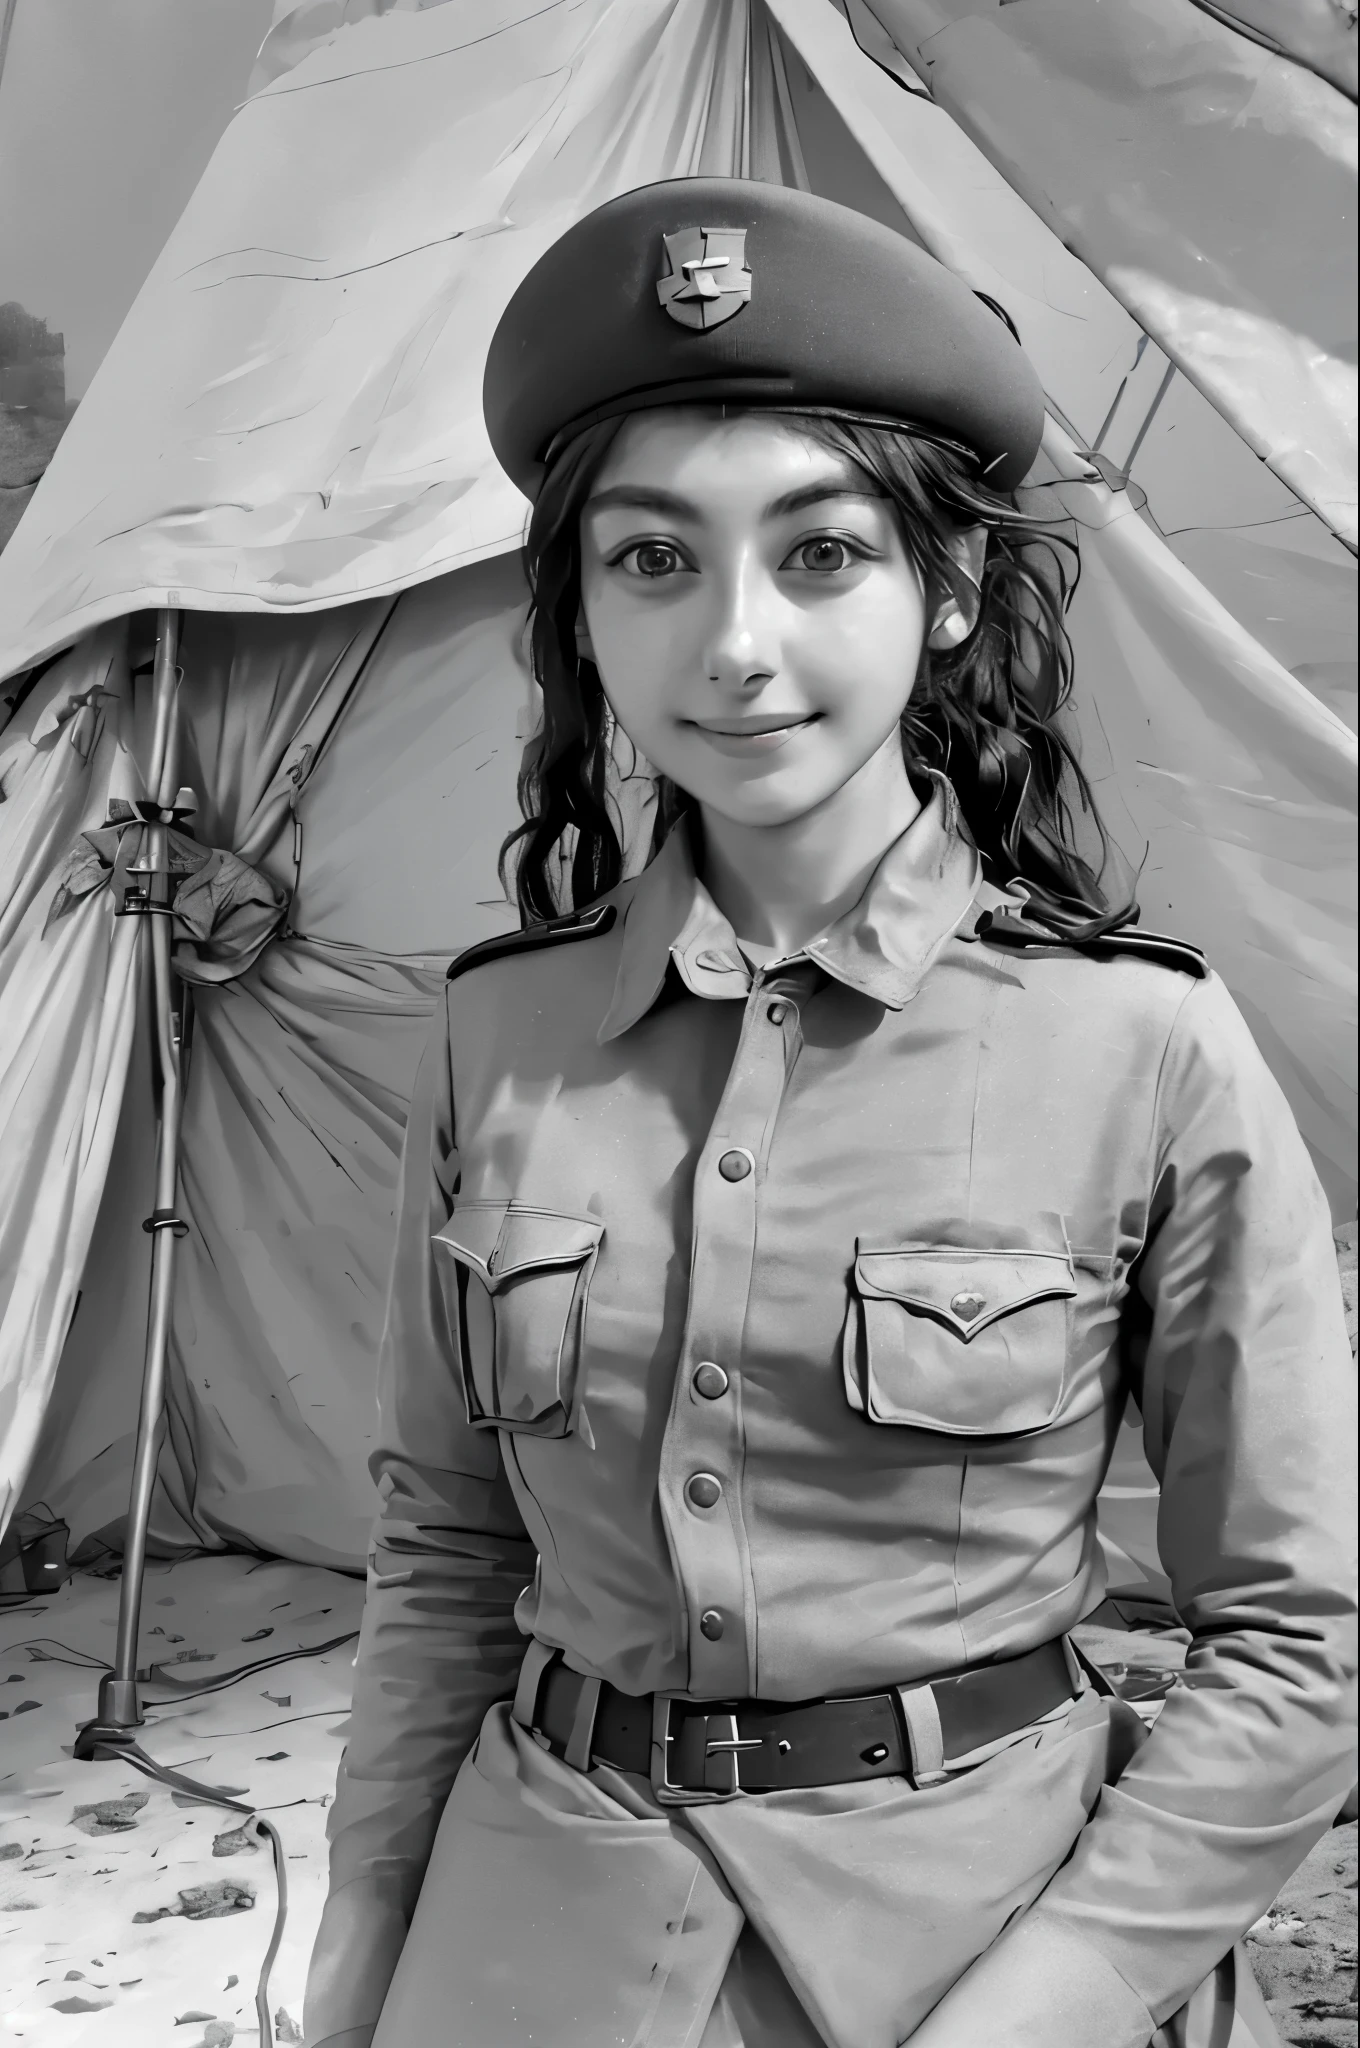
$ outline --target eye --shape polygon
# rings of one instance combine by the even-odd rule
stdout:
[[[821,535],[800,543],[792,552],[785,566],[822,574],[833,574],[847,569],[858,556],[846,541],[829,535]]]
[[[653,580],[670,576],[685,565],[678,549],[672,544],[660,541],[647,541],[635,545],[616,558],[616,565],[629,567],[631,573]]]

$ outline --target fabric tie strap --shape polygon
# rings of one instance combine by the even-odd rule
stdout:
[[[122,910],[150,824],[163,823],[172,901],[175,969],[184,981],[201,985],[235,980],[251,966],[285,922],[290,900],[286,890],[227,850],[203,846],[178,826],[191,815],[187,810],[163,813],[151,804],[111,800],[105,827],[81,835],[62,869],[44,928],[44,933],[79,902],[106,885],[113,888],[116,910]]]

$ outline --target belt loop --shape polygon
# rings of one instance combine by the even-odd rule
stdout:
[[[914,1785],[923,1787],[942,1782],[948,1775],[944,1768],[943,1734],[937,1701],[932,1686],[925,1684],[909,1688],[895,1688],[906,1725]]]
[[[591,1766],[591,1750],[602,1681],[597,1678],[581,1677],[579,1681],[581,1688],[574,1711],[571,1731],[564,1752],[564,1761],[579,1772],[588,1772]]]
[[[539,1701],[543,1679],[549,1667],[561,1653],[534,1638],[529,1643],[521,1665],[511,1711],[513,1720],[527,1731],[532,1732],[537,1722]]]

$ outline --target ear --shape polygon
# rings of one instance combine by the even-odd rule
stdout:
[[[579,608],[575,629],[575,644],[578,657],[595,663],[593,644],[582,604]]]
[[[948,544],[948,551],[971,587],[961,604],[949,593],[937,606],[932,622],[929,640],[930,647],[943,650],[960,644],[972,631],[977,622],[981,595],[980,587],[989,529],[976,525],[953,536]]]

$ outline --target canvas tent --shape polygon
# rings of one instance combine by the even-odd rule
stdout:
[[[521,501],[489,456],[477,404],[486,339],[515,282],[574,217],[617,192],[667,175],[732,174],[803,184],[890,221],[1008,309],[1045,383],[1050,415],[1031,500],[1076,523],[1084,568],[1072,615],[1083,752],[1120,845],[1141,866],[1144,921],[1206,945],[1290,1096],[1340,1219],[1354,1214],[1351,939],[1354,862],[1354,300],[1345,271],[1355,164],[1346,46],[1317,12],[1156,0],[1122,11],[1044,0],[1014,10],[965,0],[281,0],[254,81],[0,561],[0,1047],[0,1502],[43,1499],[82,1537],[114,1529],[125,1509],[146,1309],[153,1118],[141,925],[71,860],[114,801],[141,797],[149,750],[148,612],[182,612],[181,780],[197,789],[199,841],[233,856],[177,925],[178,958],[195,988],[166,1446],[152,1528],[160,1548],[234,1546],[353,1568],[366,1548],[373,1379],[406,1094],[445,962],[461,946],[515,923],[495,871],[534,706],[522,656]],[[1102,1508],[1117,1568],[1156,1570],[1148,1482],[1129,1441]],[[639,856],[646,787],[620,786]]]

